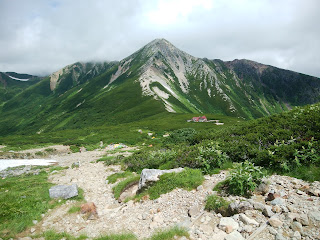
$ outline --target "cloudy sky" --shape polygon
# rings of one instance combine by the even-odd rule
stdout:
[[[263,63],[320,77],[320,0],[157,0],[0,0],[0,71],[12,71],[42,75],[48,74],[76,61],[93,61],[120,60],[134,52],[155,38],[165,38],[179,48],[196,57],[205,57],[212,59],[232,60],[245,58]]]

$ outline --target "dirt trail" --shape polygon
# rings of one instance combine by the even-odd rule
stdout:
[[[158,200],[147,200],[143,202],[135,203],[132,200],[127,203],[120,203],[113,197],[112,188],[115,184],[107,184],[106,181],[107,176],[120,171],[120,166],[106,166],[101,162],[96,163],[97,159],[107,152],[103,151],[90,151],[92,152],[75,153],[52,157],[62,166],[70,166],[75,162],[80,162],[80,168],[70,168],[51,175],[48,180],[56,184],[71,184],[75,183],[83,190],[86,202],[94,202],[97,207],[98,219],[92,220],[86,220],[83,215],[76,213],[71,214],[67,211],[78,202],[73,201],[69,201],[65,204],[48,212],[41,221],[34,227],[37,234],[53,228],[57,232],[66,232],[76,236],[84,234],[91,238],[110,233],[129,232],[136,234],[140,238],[150,237],[157,228],[167,228],[178,224],[182,226],[189,223],[188,209],[195,205],[203,207],[204,201],[207,195],[212,192],[212,187],[215,181],[220,178],[220,180],[225,177],[225,173],[219,174],[215,176],[215,180],[209,177],[204,184],[204,188],[199,191],[194,190],[190,192],[181,189],[177,189],[167,194],[162,195]],[[122,151],[131,150],[128,148]]]

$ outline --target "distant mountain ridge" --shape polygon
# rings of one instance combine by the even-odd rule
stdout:
[[[237,60],[225,62],[217,59],[213,60],[196,58],[180,50],[165,39],[156,39],[121,61],[93,63],[77,63],[69,65],[27,88],[19,94],[4,102],[0,110],[0,132],[7,134],[22,131],[38,132],[85,127],[136,121],[143,118],[168,112],[177,113],[193,113],[197,114],[214,113],[249,119],[265,116],[284,111],[296,106],[320,102],[320,79],[302,74],[258,63],[248,60]],[[21,120],[18,114],[27,110],[27,115]]]

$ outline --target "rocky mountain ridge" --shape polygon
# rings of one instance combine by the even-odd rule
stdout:
[[[69,65],[45,78],[18,94],[5,99],[0,110],[0,133],[9,134],[19,131],[43,132],[50,129],[54,130],[74,128],[84,128],[83,124],[92,126],[137,121],[147,117],[166,112],[203,114],[210,113],[248,119],[257,118],[288,110],[293,107],[318,102],[320,98],[320,79],[286,70],[281,69],[247,60],[236,60],[229,62],[197,58],[182,51],[165,39],[156,39],[121,61],[94,63],[77,63]],[[29,113],[21,120],[20,112]]]

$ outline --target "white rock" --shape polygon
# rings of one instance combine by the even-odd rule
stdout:
[[[274,227],[281,227],[283,224],[283,222],[278,219],[279,218],[273,217],[269,219],[269,224]]]
[[[240,217],[239,217],[241,221],[248,225],[254,225],[259,226],[259,223],[253,219],[252,219],[248,217],[244,214],[240,214]]]
[[[220,220],[219,227],[221,228],[225,228],[227,226],[231,226],[233,230],[237,230],[239,227],[239,223],[236,222],[233,218],[229,217],[222,217]]]
[[[220,230],[217,232],[212,234],[210,240],[224,240],[227,235],[227,233],[223,232],[225,231]]]
[[[237,231],[233,231],[232,233],[228,234],[225,238],[225,240],[245,240],[245,238],[243,238],[243,236]]]

